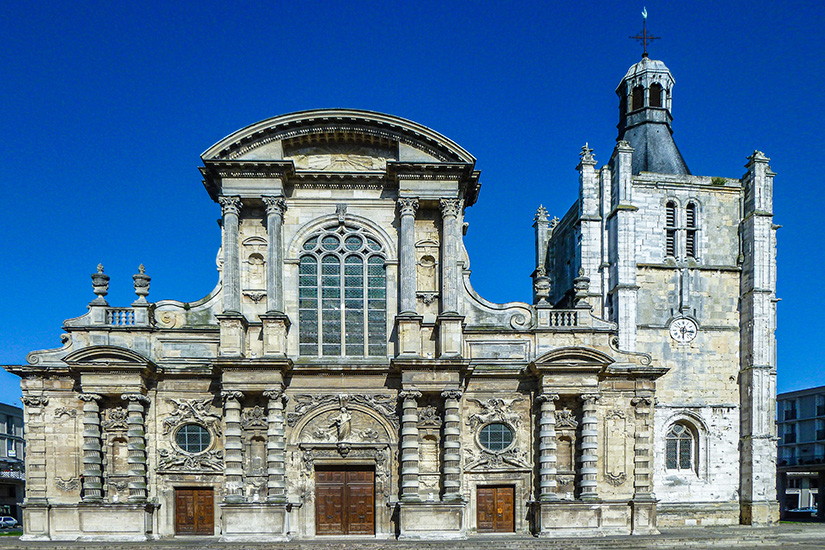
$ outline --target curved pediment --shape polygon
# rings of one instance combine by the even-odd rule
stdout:
[[[534,361],[534,365],[539,366],[550,366],[557,364],[570,366],[575,365],[590,365],[607,366],[615,361],[612,357],[600,351],[591,348],[581,347],[565,347],[552,350],[540,356]]]
[[[237,161],[292,160],[296,170],[343,172],[352,172],[385,170],[387,161],[418,162],[475,163],[475,158],[453,141],[427,127],[399,117],[368,111],[341,109],[320,109],[287,114],[265,120],[239,130],[219,141],[202,154],[203,161]]]
[[[128,365],[139,367],[146,367],[152,365],[151,361],[135,351],[129,349],[116,346],[109,346],[101,345],[87,347],[71,353],[62,359],[64,362],[73,366],[109,364]]]

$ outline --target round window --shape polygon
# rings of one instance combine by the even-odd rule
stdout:
[[[178,447],[188,453],[199,453],[203,452],[209,448],[212,439],[208,430],[199,424],[185,424],[177,431],[175,441]]]
[[[479,442],[481,446],[491,451],[500,451],[509,447],[513,440],[513,430],[509,425],[502,423],[492,423],[484,426],[479,433]]]

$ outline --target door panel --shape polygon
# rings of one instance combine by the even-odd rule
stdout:
[[[477,532],[514,532],[515,506],[515,488],[511,486],[479,486],[477,490]]]
[[[323,535],[374,534],[374,470],[361,467],[326,469],[316,469],[316,534]]]
[[[211,488],[175,489],[175,532],[179,535],[214,535],[214,494]]]

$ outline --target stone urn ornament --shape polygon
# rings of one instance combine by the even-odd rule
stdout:
[[[138,273],[133,275],[135,294],[139,297],[132,305],[144,305],[148,304],[146,297],[149,293],[151,277],[145,274],[145,266],[142,264],[139,265]]]
[[[97,272],[92,274],[91,276],[93,283],[93,288],[94,292],[97,296],[91,303],[95,305],[108,305],[108,304],[104,297],[108,294],[109,281],[110,277],[104,273],[104,268],[102,264],[98,264],[97,268]]]

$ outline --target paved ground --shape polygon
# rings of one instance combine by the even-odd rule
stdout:
[[[770,528],[729,527],[674,529],[666,530],[657,536],[630,537],[626,536],[591,539],[541,539],[506,536],[496,537],[479,537],[461,541],[377,541],[373,539],[327,539],[308,541],[293,541],[285,543],[222,543],[212,538],[197,538],[131,543],[45,542],[22,542],[16,537],[0,537],[0,550],[102,550],[224,550],[491,550],[691,550],[695,549],[752,550],[825,550],[825,524],[819,523],[783,524]]]

